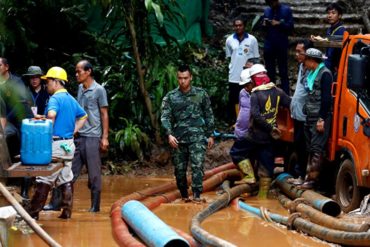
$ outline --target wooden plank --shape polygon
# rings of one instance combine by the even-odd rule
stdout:
[[[59,163],[50,163],[49,165],[43,166],[29,166],[23,165],[19,162],[14,164],[6,170],[7,172],[7,177],[23,177],[27,176],[31,177],[42,176],[48,176],[52,174],[58,170],[63,167],[63,163],[57,162]]]
[[[331,48],[342,48],[342,42],[340,41],[314,41],[313,43],[314,47]]]

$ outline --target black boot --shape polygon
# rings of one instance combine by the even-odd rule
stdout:
[[[59,187],[57,187],[52,189],[52,195],[50,200],[48,204],[44,206],[43,210],[46,211],[59,211],[61,210],[62,196],[61,188]]]
[[[186,203],[191,202],[190,197],[189,199],[189,195],[187,189],[182,189],[181,191],[180,189],[181,198],[182,196],[182,201]]]
[[[27,199],[29,199],[28,193],[29,189],[30,186],[32,181],[30,177],[24,177],[22,181],[21,188],[21,194],[22,198]]]
[[[180,189],[180,193],[182,198],[189,198],[189,195],[187,189]]]
[[[99,212],[100,210],[100,191],[96,192],[91,192],[91,209],[90,207],[89,212]]]
[[[198,191],[194,191],[193,189],[193,202],[196,203],[202,203],[202,199],[200,197],[201,193]]]
[[[71,218],[72,213],[73,199],[73,184],[70,182],[64,184],[59,186],[61,190],[62,197],[61,204],[62,212],[59,218],[66,219]]]
[[[305,180],[305,182],[298,188],[303,189],[314,189],[316,186],[317,181],[321,170],[322,158],[322,157],[321,153],[313,153],[310,157],[308,164],[307,169]]]
[[[38,220],[39,216],[39,213],[42,209],[45,204],[49,192],[51,188],[51,186],[47,184],[43,183],[37,183],[36,185],[35,192],[33,196],[30,205],[30,209],[29,207],[28,212],[32,218]]]

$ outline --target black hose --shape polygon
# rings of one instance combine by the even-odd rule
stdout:
[[[303,198],[307,200],[313,207],[322,212],[331,216],[337,216],[341,213],[341,209],[337,202],[311,190],[303,190],[299,189],[295,186],[287,182],[287,179],[292,178],[291,174],[283,173],[276,178],[275,183],[279,188],[282,192],[292,199]]]
[[[333,229],[351,232],[366,232],[369,228],[369,224],[363,223],[365,224],[356,224],[344,221],[340,219],[327,215],[316,209],[315,209],[309,205],[305,204],[305,202],[301,200],[297,200],[293,201],[287,198],[285,195],[279,194],[278,199],[281,204],[286,208],[290,210],[290,212],[298,212],[307,217],[314,223],[323,226]]]
[[[232,244],[211,234],[206,231],[200,226],[201,222],[211,215],[229,204],[231,200],[243,193],[250,192],[252,191],[252,187],[246,184],[239,185],[230,189],[228,183],[230,182],[226,182],[222,185],[225,189],[225,193],[220,196],[212,203],[208,207],[204,209],[196,215],[193,218],[191,222],[191,232],[195,239],[202,243],[203,245],[210,246],[236,246]]]
[[[370,246],[370,232],[349,232],[337,230],[330,229],[316,224],[302,218],[301,218],[300,214],[293,214],[289,217],[282,216],[278,214],[274,214],[267,212],[268,216],[276,222],[278,218],[278,223],[281,223],[310,235],[326,241],[338,244],[348,245],[353,246]],[[258,209],[249,205],[244,202],[239,202],[239,204],[244,204],[248,207],[241,206],[241,208],[261,217],[260,209]]]

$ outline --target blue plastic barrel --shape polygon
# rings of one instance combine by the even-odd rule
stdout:
[[[51,120],[43,120],[25,119],[22,121],[21,132],[21,152],[20,150],[22,164],[27,165],[47,165],[51,162],[52,156],[52,134],[53,126]]]

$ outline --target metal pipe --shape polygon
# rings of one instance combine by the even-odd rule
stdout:
[[[326,227],[322,226],[316,224],[306,220],[298,216],[290,219],[291,224],[294,228],[312,236],[322,239],[326,241],[338,244],[354,246],[370,246],[370,232],[349,232],[337,230],[330,229]],[[253,207],[243,202],[239,201],[240,208],[245,210],[260,217],[261,217],[261,210]],[[274,214],[266,212],[273,221],[276,217],[279,221],[275,221],[288,226],[289,218],[284,216]]]
[[[131,227],[135,232],[148,246],[155,247],[178,247],[189,247],[189,243],[181,237],[158,217],[153,213],[139,201],[132,200],[125,203],[122,207],[121,212],[124,219]]]
[[[235,245],[217,237],[211,234],[206,231],[200,226],[202,221],[208,217],[222,208],[228,205],[232,199],[238,196],[243,193],[247,192],[251,192],[253,188],[247,184],[244,184],[234,187],[231,190],[229,187],[228,181],[225,181],[223,185],[226,193],[220,196],[211,204],[194,216],[191,222],[191,231],[194,237],[205,246],[223,246],[234,247]]]
[[[286,173],[282,173],[276,178],[275,182],[282,192],[292,199],[300,198],[300,197],[305,199],[315,208],[322,212],[331,216],[337,216],[341,213],[341,209],[337,202],[311,190],[303,190],[299,189],[295,186],[287,182],[286,180],[293,177],[291,175]]]
[[[356,224],[347,222],[331,216],[325,214],[319,211],[304,203],[296,203],[287,198],[285,195],[279,194],[278,199],[283,206],[288,209],[292,212],[298,212],[305,216],[307,216],[313,223],[333,229],[351,232],[366,232],[369,228],[369,224],[363,223],[365,224]]]

